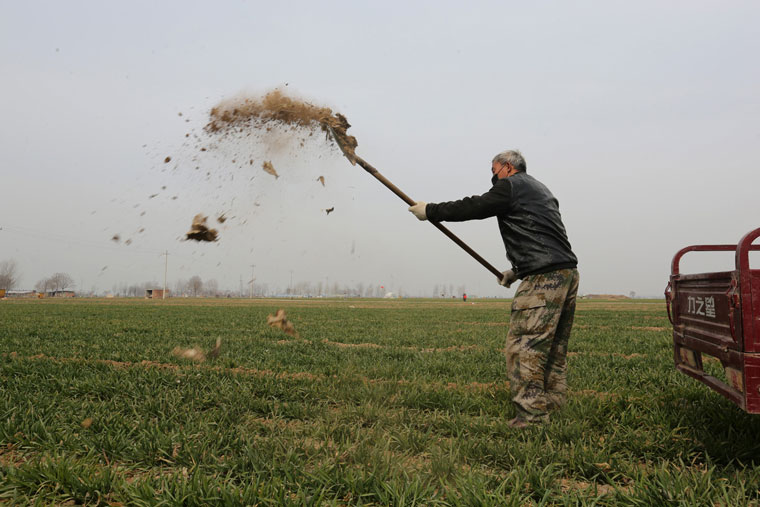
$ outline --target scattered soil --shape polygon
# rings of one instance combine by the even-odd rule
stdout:
[[[632,486],[623,484],[617,485],[586,482],[586,481],[569,478],[563,478],[558,481],[563,492],[575,492],[579,491],[584,492],[593,492],[596,496],[604,497],[614,495],[618,489],[627,492],[632,488]],[[604,467],[598,465],[605,465],[605,463],[594,464],[599,468],[605,471]]]
[[[192,360],[196,362],[203,362],[206,360],[206,356],[203,350],[197,347],[187,349],[178,347],[175,347],[172,351],[172,355],[179,358]]]
[[[225,214],[223,213],[217,217],[217,221],[222,224],[226,222],[227,218]]]
[[[325,180],[324,176],[320,176],[316,179],[322,184],[323,188],[325,185]]]
[[[211,359],[215,359],[219,354],[221,347],[221,337],[218,337],[216,341],[215,346],[208,352],[207,357]]]
[[[352,164],[356,163],[355,149],[358,144],[356,138],[347,134],[350,125],[345,116],[328,108],[315,105],[286,95],[280,89],[275,89],[259,99],[246,98],[227,100],[214,107],[210,113],[210,119],[204,130],[208,132],[222,135],[234,132],[238,133],[244,130],[261,128],[270,129],[275,125],[281,125],[309,130],[313,132],[319,130],[328,134]]]
[[[172,353],[175,357],[192,360],[196,362],[203,362],[207,359],[213,359],[219,356],[221,345],[221,338],[217,338],[215,346],[207,352],[199,347],[195,347],[187,349],[176,347],[172,350]]]
[[[169,163],[171,161],[171,157],[169,156],[168,156],[164,159],[164,163]]]
[[[119,234],[116,234],[112,236],[111,240],[118,243],[121,239]]]
[[[332,345],[341,348],[382,348],[382,346],[378,344],[372,343],[356,343],[356,344],[331,341],[327,339],[323,339],[321,343]]]
[[[333,207],[326,209],[325,210],[326,214],[328,215],[332,212],[333,212],[335,208],[334,209],[334,205]]]
[[[272,165],[271,161],[266,161],[262,163],[262,167],[264,171],[271,175],[275,176],[276,179],[280,178],[278,174]]]
[[[281,329],[284,332],[289,335],[297,337],[299,336],[291,322],[287,320],[287,318],[284,309],[278,309],[274,315],[267,315],[267,324],[272,327]]]
[[[198,213],[193,219],[190,230],[186,234],[186,240],[193,240],[201,242],[213,242],[217,240],[218,236],[218,230],[209,228],[206,224],[208,217]]]
[[[626,359],[628,360],[638,358],[645,358],[649,357],[645,354],[638,353],[626,354],[619,353],[599,352],[589,351],[587,352],[568,352],[567,355],[569,357],[586,356],[593,357],[616,357]]]

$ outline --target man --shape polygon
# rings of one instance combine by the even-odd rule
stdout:
[[[501,234],[512,269],[505,271],[499,283],[508,288],[517,278],[522,280],[513,299],[506,352],[508,373],[517,416],[509,422],[511,427],[523,428],[531,424],[548,421],[549,413],[564,404],[567,390],[566,371],[567,348],[574,315],[579,280],[576,257],[571,249],[556,200],[547,187],[528,174],[525,161],[519,150],[499,152],[492,161],[492,188],[484,194],[450,202],[436,203],[418,202],[409,209],[418,219],[436,221],[463,221],[496,216]]]

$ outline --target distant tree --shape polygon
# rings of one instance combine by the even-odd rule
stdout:
[[[204,284],[204,291],[207,296],[214,297],[218,296],[219,290],[218,281],[215,279],[208,279]]]
[[[188,285],[189,289],[192,293],[193,297],[195,297],[202,291],[203,287],[203,280],[197,275],[195,275],[188,280]]]
[[[266,296],[268,293],[268,284],[266,283],[261,283],[254,286],[254,295],[257,296]]]
[[[178,279],[175,283],[175,287],[174,291],[176,295],[180,296],[181,295],[185,295],[188,290],[188,283],[186,280],[182,279]]]
[[[19,275],[17,265],[15,260],[12,259],[0,262],[0,289],[10,290],[15,287],[19,280]]]
[[[124,282],[120,282],[118,283],[113,285],[112,287],[112,291],[115,296],[119,296],[126,295],[127,286]]]
[[[311,292],[310,282],[306,281],[295,282],[294,289],[294,294],[303,295],[307,295]]]
[[[50,284],[50,289],[56,291],[61,290],[65,290],[68,288],[73,288],[75,285],[74,279],[68,274],[59,272],[54,274],[49,278]]]
[[[34,288],[38,292],[45,293],[52,288],[52,284],[50,279],[51,278],[47,277],[40,280],[36,283]]]

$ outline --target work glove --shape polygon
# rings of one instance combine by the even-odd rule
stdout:
[[[421,221],[427,220],[426,209],[427,203],[423,201],[418,201],[407,209],[412,213]]]
[[[501,285],[509,289],[513,282],[517,280],[514,271],[510,269],[502,272],[502,278],[497,282]]]

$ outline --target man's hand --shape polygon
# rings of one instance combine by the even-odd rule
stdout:
[[[502,272],[502,277],[499,281],[499,284],[509,289],[511,285],[517,279],[512,269]]]
[[[409,207],[408,210],[412,213],[421,221],[427,220],[426,209],[427,203],[423,201],[417,201],[414,205]]]

